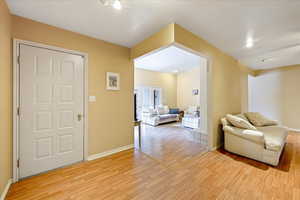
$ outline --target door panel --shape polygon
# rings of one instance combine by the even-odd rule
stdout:
[[[20,45],[20,117],[20,143],[19,147],[20,161],[20,178],[29,176],[70,164],[83,160],[83,120],[79,120],[77,116],[83,113],[84,94],[83,87],[83,59],[81,56],[25,45]]]

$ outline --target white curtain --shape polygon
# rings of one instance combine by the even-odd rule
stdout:
[[[140,119],[141,113],[143,109],[154,108],[154,107],[162,104],[162,89],[153,87],[143,86],[144,87],[140,87],[136,88],[137,98],[136,102],[137,106],[137,118]]]

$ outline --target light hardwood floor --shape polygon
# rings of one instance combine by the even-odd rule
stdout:
[[[171,164],[165,165],[163,161],[154,159],[138,150],[129,150],[104,158],[88,162],[82,163],[29,178],[12,185],[7,197],[8,200],[37,200],[41,199],[50,200],[69,200],[74,199],[87,200],[102,199],[125,200],[129,199],[142,200],[186,200],[193,199],[197,200],[216,199],[247,199],[251,200],[258,199],[264,199],[268,200],[275,199],[289,199],[300,200],[300,134],[292,133],[288,137],[288,141],[278,167],[273,167],[220,150],[215,151],[202,154],[195,154],[184,159],[176,160]],[[168,153],[162,155],[168,158]]]
[[[207,137],[202,136],[198,133],[192,132],[192,129],[186,128],[181,127],[181,122],[176,123],[170,123],[161,125],[154,127],[146,124],[142,124],[141,132],[142,138],[141,142],[142,144],[140,150],[153,158],[158,160],[162,162],[166,165],[179,160],[183,159],[187,159],[192,156],[206,152],[207,152]],[[138,133],[136,128],[135,131],[135,145],[138,149]]]

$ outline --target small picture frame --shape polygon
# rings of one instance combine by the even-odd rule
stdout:
[[[194,96],[195,94],[195,96],[199,94],[199,90],[197,89],[193,89],[192,92]]]
[[[120,90],[120,75],[119,73],[107,72],[106,75],[106,89],[109,90]]]

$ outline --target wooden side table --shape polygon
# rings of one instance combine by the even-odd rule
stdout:
[[[184,116],[184,111],[180,111],[179,114],[179,118],[181,122],[182,120],[182,119]]]
[[[138,126],[138,135],[139,139],[138,137],[139,143],[139,148],[141,148],[141,122],[139,119],[138,121],[134,121],[134,126]]]

